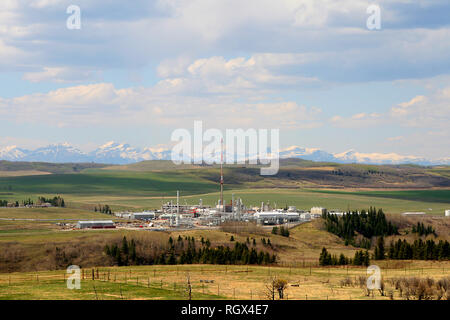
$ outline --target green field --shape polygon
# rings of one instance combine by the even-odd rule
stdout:
[[[36,176],[6,177],[0,178],[0,191],[4,190],[3,195],[0,192],[0,197],[13,199],[15,195],[20,194],[24,196],[28,194],[69,194],[86,196],[93,195],[161,195],[168,194],[175,189],[184,190],[189,194],[196,193],[203,193],[212,189],[214,185],[213,182],[200,179],[191,174],[182,174],[175,171],[161,173],[157,172],[107,171],[105,170],[100,172],[94,172],[78,174],[59,174]]]
[[[298,209],[308,210],[314,206],[321,206],[330,209],[341,210],[369,208],[371,206],[382,208],[388,213],[399,213],[411,211],[420,211],[430,214],[443,215],[445,210],[450,207],[450,203],[415,200],[388,198],[376,195],[371,195],[348,193],[337,193],[317,192],[317,190],[291,189],[237,189],[235,190],[228,190],[224,192],[225,201],[230,202],[234,193],[236,199],[240,197],[247,206],[260,206],[262,201],[267,202],[278,207],[283,207],[291,205],[297,206]],[[117,209],[151,209],[160,208],[162,203],[167,201],[176,200],[175,190],[170,197],[166,196],[158,197],[135,197],[117,196],[91,197],[84,197],[68,195],[64,197],[76,205],[106,203]],[[202,199],[203,203],[209,205],[216,205],[219,198],[219,192],[213,192],[205,194],[191,195],[186,195],[181,190],[181,203],[196,204]]]
[[[205,204],[215,205],[219,197],[218,192],[217,170],[212,168],[159,171],[145,171],[135,170],[138,165],[132,165],[130,169],[113,170],[114,167],[107,169],[86,169],[81,173],[36,175],[30,176],[16,176],[0,177],[0,199],[11,201],[29,199],[36,200],[38,196],[52,197],[57,194],[63,196],[67,205],[73,208],[91,210],[97,204],[109,204],[114,210],[137,209],[152,209],[159,208],[163,202],[173,199],[177,190],[180,190],[182,203],[197,204],[201,198]],[[227,180],[232,182],[225,185],[225,199],[230,202],[232,193],[241,198],[247,206],[260,206],[262,201],[281,207],[288,205],[294,205],[301,209],[307,210],[314,206],[321,206],[331,209],[342,210],[367,208],[371,206],[380,207],[389,213],[399,213],[407,211],[420,211],[440,215],[450,206],[450,189],[443,189],[378,191],[352,190],[337,190],[310,188],[303,188],[286,177],[288,187],[277,187],[278,182],[270,178],[263,180],[256,169],[227,169]],[[0,217],[9,217],[9,211],[5,214],[0,211]]]
[[[346,191],[324,190],[312,190],[316,192],[331,194],[352,195],[371,196],[369,197],[388,198],[406,200],[418,201],[427,202],[435,202],[450,203],[450,190],[419,190],[381,191],[360,191],[354,192]]]
[[[0,218],[30,219],[42,219],[49,220],[56,219],[54,220],[65,219],[109,219],[112,217],[109,215],[91,211],[69,208],[57,208],[53,207],[51,208],[0,208]]]

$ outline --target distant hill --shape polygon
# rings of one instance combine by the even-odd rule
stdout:
[[[227,187],[234,188],[354,188],[400,189],[431,188],[450,188],[450,166],[387,165],[347,164],[328,162],[317,162],[299,159],[281,159],[279,173],[273,176],[260,176],[260,165],[224,165],[225,183]],[[197,182],[201,180],[208,183],[218,183],[220,174],[219,165],[176,165],[170,160],[150,160],[132,164],[120,165],[114,165],[90,163],[57,163],[0,161],[0,177],[26,176],[59,174],[62,176],[56,180],[66,184],[64,174],[91,174],[98,175],[98,178],[109,175],[122,177],[121,183],[128,183],[131,176],[142,180],[148,172],[150,178],[156,174],[163,179],[169,178],[173,182],[180,181],[185,177],[188,181]],[[45,181],[52,181],[57,178],[49,178]]]
[[[57,163],[35,162],[17,162],[0,160],[0,172],[30,171],[37,173],[41,171],[44,175],[50,173],[54,174],[77,173],[89,168],[102,168],[106,166],[105,164],[89,163]]]

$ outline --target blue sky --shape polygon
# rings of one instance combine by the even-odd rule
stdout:
[[[334,153],[356,148],[360,152],[395,153],[433,158],[450,157],[450,16],[450,2],[442,0],[382,0],[378,1],[350,0],[214,0],[166,0],[125,2],[117,0],[99,1],[75,0],[2,0],[0,4],[0,114],[3,119],[0,128],[0,147],[11,145],[30,148],[66,141],[86,150],[111,140],[143,147],[169,143],[171,132],[178,128],[192,129],[194,120],[203,120],[207,128],[280,128],[281,148],[293,145],[321,148]],[[70,30],[66,28],[67,8],[72,3],[81,8],[81,30]],[[365,23],[369,16],[366,10],[372,3],[381,7],[381,30],[368,30]]]

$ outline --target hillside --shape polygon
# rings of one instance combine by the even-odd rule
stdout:
[[[38,162],[21,162],[0,160],[0,177],[7,175],[6,172],[23,172],[19,175],[28,175],[25,173],[33,172],[37,174],[41,172],[44,174],[52,173],[55,174],[76,173],[80,172],[85,169],[92,168],[102,168],[107,166],[103,164],[91,163],[60,163]]]

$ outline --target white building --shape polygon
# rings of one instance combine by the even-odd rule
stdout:
[[[316,214],[322,215],[322,214],[327,212],[327,209],[322,207],[312,207],[310,213],[313,215],[318,215]]]
[[[344,214],[344,212],[330,211],[329,214],[339,216],[343,216]]]
[[[445,215],[446,217],[450,217],[450,210],[445,210]]]
[[[305,220],[311,220],[311,214],[309,213],[300,213],[300,219]]]
[[[112,220],[105,220],[101,221],[78,221],[77,225],[75,226],[79,229],[84,229],[88,228],[97,229],[111,228],[115,228],[114,223]]]
[[[159,218],[165,220],[175,219],[177,215],[175,214],[177,213],[170,214],[172,213],[165,213],[161,215],[160,214]]]
[[[155,219],[155,212],[140,212],[136,213],[131,213],[130,215],[130,219],[143,220],[151,220]]]
[[[402,215],[407,216],[421,216],[427,214],[424,212],[405,212],[403,213],[402,214]]]
[[[254,214],[254,216],[258,221],[259,223],[264,224],[280,224],[290,222],[295,222],[300,220],[300,217],[298,213],[294,212],[289,212],[267,211],[265,212],[258,212]]]

